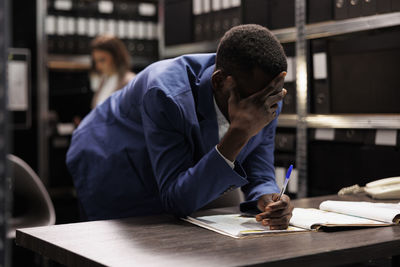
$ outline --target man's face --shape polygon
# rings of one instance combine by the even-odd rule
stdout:
[[[267,87],[274,77],[271,77],[273,76],[267,74],[259,68],[254,68],[251,72],[247,73],[239,73],[236,75],[234,77],[236,84],[236,88],[234,89],[238,91],[241,98],[246,98],[255,93]]]

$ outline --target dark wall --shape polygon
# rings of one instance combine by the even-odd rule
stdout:
[[[31,88],[32,92],[31,96],[32,112],[32,124],[31,128],[22,130],[12,130],[10,134],[13,139],[12,144],[10,148],[10,152],[20,157],[24,160],[37,172],[38,161],[37,156],[38,147],[37,142],[37,78],[37,70],[36,66],[37,62],[36,48],[36,1],[17,0],[9,1],[12,15],[10,20],[11,32],[11,38],[10,46],[16,48],[28,48],[31,53]]]

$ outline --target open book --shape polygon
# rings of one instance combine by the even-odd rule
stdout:
[[[319,209],[311,209],[295,208],[289,224],[299,227],[312,230],[317,230],[332,227],[365,227],[386,226],[400,223],[400,203],[377,203],[369,202],[347,201],[325,201],[320,204]]]
[[[256,222],[255,217],[249,217],[238,214],[231,214],[195,217],[188,217],[183,219],[189,222],[216,232],[236,238],[241,238],[258,235],[266,235],[287,233],[302,232],[312,230],[321,230],[325,228],[340,227],[367,227],[388,226],[400,223],[400,203],[379,203],[348,201],[325,201],[320,204],[320,209],[313,209],[295,208],[288,229],[284,230],[270,230],[269,227],[262,226],[260,222]]]

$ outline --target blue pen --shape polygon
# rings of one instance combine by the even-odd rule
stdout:
[[[287,172],[285,181],[280,192],[278,200],[282,199],[281,198],[281,197],[285,191],[290,177],[293,167],[293,165],[289,165],[291,166],[289,167]]]

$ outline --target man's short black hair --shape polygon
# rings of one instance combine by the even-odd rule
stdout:
[[[258,67],[266,73],[274,77],[283,71],[287,71],[287,63],[285,53],[282,46],[275,36],[267,28],[254,24],[235,26],[225,33],[220,42],[217,50],[216,61],[216,69],[220,69],[228,75],[234,75],[243,72],[249,73],[256,67]]]

